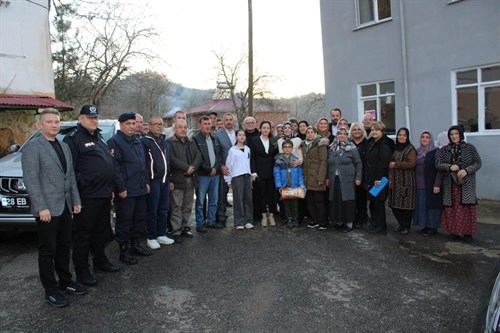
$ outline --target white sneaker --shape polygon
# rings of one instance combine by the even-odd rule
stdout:
[[[245,226],[246,229],[250,229],[254,228],[253,224],[249,223],[246,223]]]
[[[158,241],[154,239],[150,240],[152,239],[147,239],[147,247],[149,247],[151,249],[159,249],[161,247]]]
[[[237,230],[243,230],[246,228],[244,226],[240,225],[239,225],[234,228]]]
[[[159,236],[161,237],[157,237],[156,241],[160,244],[167,245],[173,244],[175,241],[172,239],[166,236]]]

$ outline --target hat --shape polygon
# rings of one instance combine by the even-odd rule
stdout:
[[[122,113],[118,118],[118,120],[120,123],[125,122],[128,120],[135,120],[135,113],[133,112],[124,112],[126,113]]]
[[[99,115],[99,111],[95,105],[85,105],[81,107],[80,115],[91,116],[97,116]]]
[[[218,113],[214,111],[207,111],[205,114],[205,116],[208,116],[214,114],[216,116],[218,116]]]

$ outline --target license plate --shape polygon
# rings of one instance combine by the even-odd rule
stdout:
[[[28,207],[28,199],[24,197],[2,197],[2,207],[11,208],[24,208]]]

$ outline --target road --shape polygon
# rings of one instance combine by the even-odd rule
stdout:
[[[387,236],[369,234],[365,229],[345,234],[331,230],[289,229],[285,226],[239,231],[231,229],[213,230],[178,244],[163,247],[150,257],[140,258],[137,266],[122,266],[121,274],[95,273],[100,283],[84,296],[69,296],[70,307],[55,309],[43,303],[43,291],[37,275],[36,233],[23,233],[0,244],[0,332],[288,332],[424,332],[428,333],[471,332],[480,303],[480,298],[495,262],[500,255],[500,224],[480,224],[474,243],[448,242],[447,235],[442,232],[435,237],[424,238],[413,231],[407,237],[388,231]],[[110,258],[117,263],[118,247],[113,242],[106,248]],[[395,225],[394,219],[388,210],[389,228]]]

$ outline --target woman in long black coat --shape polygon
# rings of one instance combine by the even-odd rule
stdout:
[[[251,152],[251,166],[252,174],[256,173],[257,177],[254,184],[254,191],[257,191],[256,196],[257,200],[254,206],[255,215],[262,215],[261,225],[264,226],[270,225],[274,227],[275,223],[274,215],[277,211],[277,205],[275,193],[276,191],[273,174],[274,162],[274,158],[278,152],[278,146],[276,138],[271,135],[271,125],[269,121],[261,121],[260,128],[261,135],[253,138],[248,142]]]
[[[372,124],[371,133],[371,137],[368,142],[365,163],[363,169],[365,188],[369,191],[375,186],[381,186],[381,179],[388,176],[389,164],[392,154],[390,143],[392,140],[385,135],[385,125],[379,121]],[[371,220],[371,224],[369,230],[370,233],[386,233],[386,221],[385,204],[388,194],[388,186],[385,186],[376,197],[368,193],[368,198],[370,202]]]

